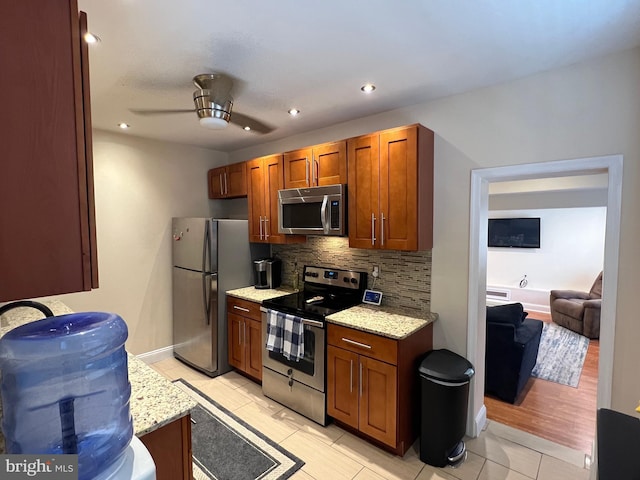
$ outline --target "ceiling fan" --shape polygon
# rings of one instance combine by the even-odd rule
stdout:
[[[212,129],[221,129],[232,123],[245,129],[263,134],[269,133],[275,129],[251,117],[232,110],[233,106],[233,99],[230,94],[233,84],[233,80],[224,74],[214,73],[212,74],[200,74],[193,77],[193,82],[198,89],[193,94],[195,109],[146,110],[131,109],[132,113],[143,115],[171,114],[176,113],[196,112],[201,126]]]

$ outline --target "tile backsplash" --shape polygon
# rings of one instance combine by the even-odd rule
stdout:
[[[368,272],[368,288],[383,291],[383,305],[413,310],[417,313],[425,313],[430,311],[431,276],[431,251],[409,252],[349,248],[347,237],[310,237],[305,244],[283,245],[272,245],[272,255],[282,259],[282,284],[293,286],[294,266],[297,261],[300,282],[302,286],[302,273],[304,265],[313,265],[363,271]],[[372,274],[373,264],[380,267],[380,275],[374,282]]]

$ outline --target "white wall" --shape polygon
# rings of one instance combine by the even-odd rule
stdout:
[[[435,326],[435,348],[444,346],[462,354],[466,353],[469,236],[470,169],[616,154],[624,155],[620,252],[612,408],[632,413],[640,396],[640,379],[636,370],[640,360],[640,322],[637,318],[637,273],[640,269],[640,255],[637,247],[640,236],[640,113],[640,96],[637,91],[640,80],[640,49],[636,48],[599,59],[521,79],[516,81],[397,110],[232,153],[231,162],[406,124],[420,123],[436,131],[435,156],[435,204],[431,307],[441,315]]]
[[[66,295],[58,297],[76,311],[110,311],[121,315],[129,327],[129,337],[126,347],[132,353],[137,354],[172,345],[171,294],[171,218],[175,216],[209,216],[214,203],[208,200],[207,185],[207,169],[226,163],[227,155],[220,152],[142,139],[123,134],[94,131],[94,170],[99,276],[100,288],[93,291]]]
[[[527,289],[541,290],[564,289],[588,291],[602,268],[604,260],[604,238],[606,214],[606,207],[592,207],[587,208],[527,210],[489,211],[489,218],[528,217],[539,217],[541,225],[541,241],[539,249],[502,248],[490,247],[487,253],[487,286],[504,286],[519,290],[519,282],[526,274],[528,282]]]

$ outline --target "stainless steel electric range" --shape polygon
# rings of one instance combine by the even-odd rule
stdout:
[[[341,269],[313,266],[305,266],[303,271],[304,287],[302,291],[269,300],[262,301],[262,342],[266,346],[267,330],[267,311],[272,310],[300,317],[304,326],[304,356],[298,362],[287,359],[281,354],[263,349],[263,369],[262,388],[265,395],[322,425],[327,425],[326,404],[326,326],[325,317],[334,313],[351,307],[360,303],[367,284],[367,273]]]

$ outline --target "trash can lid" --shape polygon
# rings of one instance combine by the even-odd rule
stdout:
[[[465,358],[453,352],[446,349],[440,349],[428,352],[423,359],[420,365],[419,370],[420,375],[424,378],[434,379],[450,383],[456,383],[469,381],[475,373],[473,365]]]

